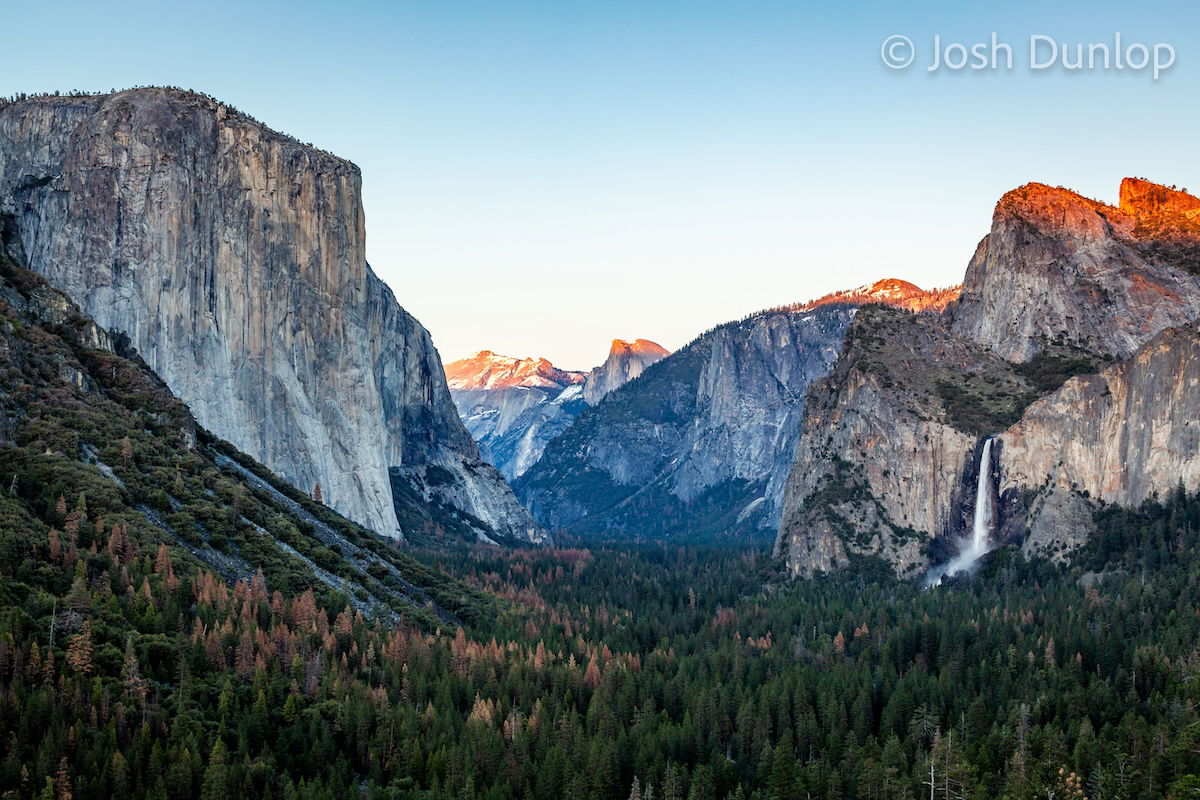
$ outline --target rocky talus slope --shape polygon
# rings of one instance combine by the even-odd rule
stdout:
[[[103,327],[124,333],[145,361],[190,408],[200,423],[309,493],[318,485],[327,504],[377,532],[400,536],[395,503],[440,502],[456,507],[481,536],[529,541],[543,537],[496,471],[480,458],[450,399],[440,361],[426,330],[402,309],[364,260],[365,225],[357,166],[277,133],[213,99],[171,89],[139,89],[102,96],[34,98],[0,107],[0,212],[23,241],[29,265],[78,302]]]
[[[514,486],[538,520],[548,526],[616,536],[719,536],[755,533],[775,526],[810,384],[830,371],[845,331],[860,303],[885,302],[922,304],[935,302],[917,287],[897,281],[886,281],[819,301],[770,310],[715,328],[655,365],[587,411],[546,448],[544,455]]]
[[[831,376],[813,389],[784,502],[776,549],[795,574],[806,575],[843,567],[854,555],[881,556],[900,574],[915,575],[950,554],[971,520],[982,439],[998,435],[993,457],[1000,508],[994,541],[1019,543],[1029,552],[1063,556],[1091,534],[1097,502],[1137,505],[1153,493],[1195,484],[1198,440],[1193,420],[1200,414],[1200,376],[1195,376],[1195,320],[1200,314],[1200,201],[1175,190],[1129,178],[1122,184],[1120,207],[1107,206],[1061,189],[1032,184],[1005,195],[996,208],[992,230],[970,261],[960,300],[939,315],[859,314]]]

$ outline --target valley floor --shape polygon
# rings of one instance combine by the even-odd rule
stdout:
[[[458,579],[466,628],[375,624],[332,594],[277,594],[259,581],[229,586],[203,570],[190,573],[137,542],[132,560],[110,546],[71,565],[1,532],[0,697],[0,791],[7,797],[201,797],[656,798],[660,799],[925,797],[970,797],[1145,798],[1193,796],[1200,784],[1200,604],[1200,500],[1180,495],[1163,504],[1101,516],[1101,534],[1071,569],[1023,561],[1015,551],[995,552],[975,578],[927,592],[867,562],[837,577],[787,584],[761,548],[640,546],[509,550],[479,547],[419,552],[429,569]],[[87,606],[87,623],[48,642],[51,616]]]

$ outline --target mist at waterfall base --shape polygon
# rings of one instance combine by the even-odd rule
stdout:
[[[925,578],[926,588],[940,585],[943,579],[973,569],[981,557],[991,550],[991,533],[995,519],[995,502],[991,479],[991,451],[994,439],[988,438],[984,442],[980,457],[974,513],[971,535],[962,539],[958,555],[944,564],[932,568]]]

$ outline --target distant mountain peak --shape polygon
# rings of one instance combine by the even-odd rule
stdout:
[[[482,350],[476,356],[449,363],[444,367],[449,387],[456,390],[498,389],[522,387],[531,388],[562,388],[582,382],[586,377],[584,373],[558,369],[546,358],[522,358],[500,355],[488,350]]]
[[[638,338],[634,340],[613,339],[611,344],[610,354],[634,353],[639,354],[652,354],[660,356],[668,355],[669,351],[653,341]]]
[[[587,403],[594,406],[605,396],[637,377],[648,367],[668,356],[671,352],[654,342],[644,339],[626,340],[614,339],[611,344],[609,355],[604,363],[590,372],[584,385],[583,396]]]
[[[806,311],[832,304],[860,305],[871,304],[882,304],[910,311],[941,311],[958,296],[961,287],[957,285],[949,287],[926,290],[908,281],[896,278],[885,278],[855,288],[834,292],[810,301],[777,308],[768,311]]]
[[[873,283],[848,290],[842,293],[856,298],[861,302],[876,302],[897,305],[904,305],[916,298],[923,297],[929,293],[915,284],[898,278],[884,278]]]
[[[898,292],[909,293],[918,293],[923,291],[919,286],[903,279],[893,278],[884,278],[873,283],[866,287],[867,292],[885,295]]]

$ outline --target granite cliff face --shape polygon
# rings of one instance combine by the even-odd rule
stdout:
[[[890,281],[817,301],[768,311],[716,328],[655,365],[587,411],[546,448],[544,455],[514,486],[537,519],[548,526],[615,535],[650,536],[686,533],[691,536],[751,533],[775,526],[809,385],[830,370],[857,305],[883,297],[900,302],[928,302],[928,295],[905,283],[916,295],[904,301],[889,295],[903,283]]]
[[[545,359],[521,359],[497,355],[484,350],[476,356],[447,364],[446,371],[451,394],[466,427],[479,445],[483,457],[510,480],[520,476],[540,457],[547,443],[568,426],[586,405],[581,397],[586,373],[560,370]]]
[[[1091,514],[1095,501],[1135,508],[1156,492],[1163,496],[1181,485],[1189,491],[1200,489],[1200,328],[1191,324],[1165,331],[1138,350],[1130,359],[1095,374],[1072,378],[1057,391],[1032,404],[1020,421],[1001,434],[1002,453],[999,489],[1013,528],[1024,529],[1025,552],[1062,556],[1092,532]]]
[[[977,446],[984,431],[999,430],[1018,417],[1034,394],[1034,387],[1005,360],[981,346],[952,335],[939,314],[913,314],[889,308],[867,308],[855,318],[833,372],[813,386],[784,496],[776,549],[794,574],[808,575],[845,566],[853,555],[882,555],[900,575],[914,575],[929,566],[927,547],[936,536],[962,531],[973,499],[969,491],[977,462]]]
[[[399,536],[392,485],[399,480],[412,495],[455,505],[484,535],[526,540],[542,537],[494,469],[485,463],[456,415],[430,335],[398,303],[365,262],[359,171],[354,165],[285,137],[209,98],[172,89],[140,89],[104,96],[36,98],[0,107],[0,209],[23,242],[29,265],[73,297],[101,326],[125,333],[141,356],[190,408],[200,423],[308,492],[318,484],[328,505],[380,532]]]
[[[1200,199],[1131,177],[1121,184],[1119,207],[1107,206],[1070,191],[1033,183],[1008,193],[997,203],[990,234],[982,241],[968,267],[961,298],[951,313],[953,332],[987,346],[1010,361],[1030,361],[1047,342],[1061,341],[1109,358],[1126,358],[1157,332],[1198,318],[1200,307]]]
[[[631,341],[613,340],[607,359],[603,364],[593,369],[588,375],[584,384],[583,398],[588,405],[595,406],[608,394],[642,374],[646,368],[669,355],[669,351],[654,342],[642,339]]]
[[[1062,556],[1090,535],[1096,499],[1128,506],[1195,480],[1198,441],[1193,421],[1200,409],[1194,363],[1200,255],[1200,201],[1172,189],[1129,178],[1122,184],[1120,207],[1109,207],[1064,190],[1033,184],[1009,193],[998,203],[991,231],[970,262],[960,299],[943,314],[906,316],[878,310],[858,315],[832,376],[814,387],[786,493],[776,549],[795,574],[807,575],[844,566],[853,555],[882,556],[899,574],[914,575],[951,554],[972,513],[982,439],[999,434],[992,458],[1000,502],[996,542],[1020,543],[1027,551]]]

